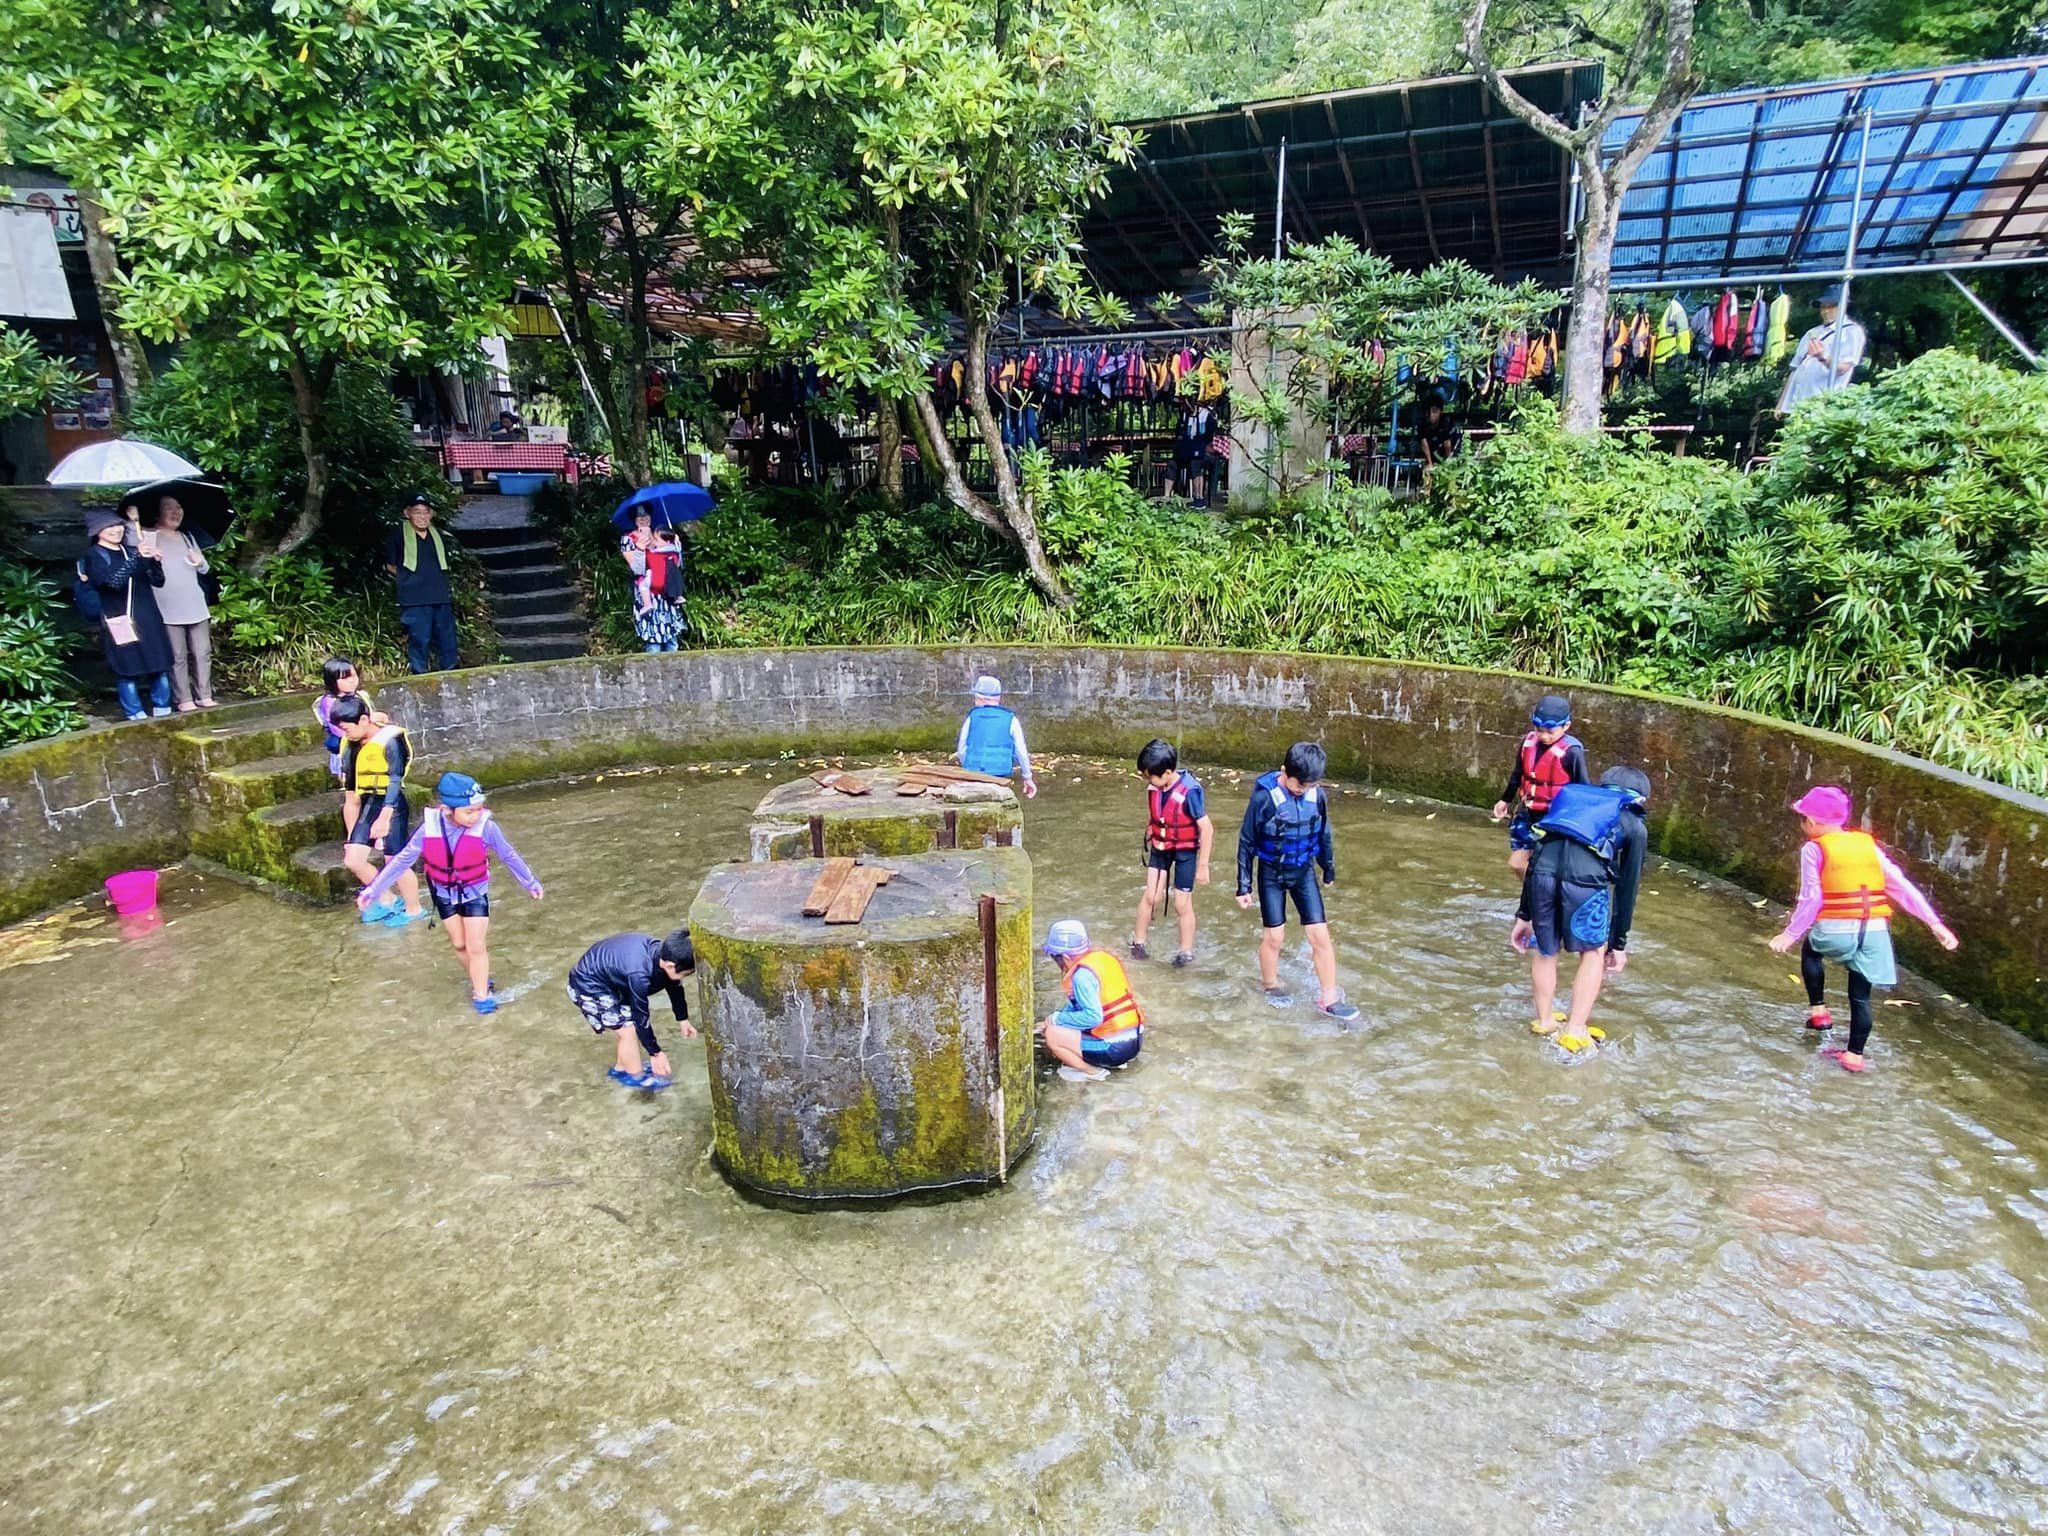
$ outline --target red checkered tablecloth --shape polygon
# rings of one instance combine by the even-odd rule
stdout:
[[[579,477],[577,460],[567,445],[508,442],[460,441],[445,444],[442,449],[442,463],[449,469],[518,472],[544,472],[562,474],[574,485]]]

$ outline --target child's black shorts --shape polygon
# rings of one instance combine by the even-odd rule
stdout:
[[[1149,848],[1145,849],[1147,870],[1171,871],[1171,888],[1178,892],[1192,892],[1195,888],[1198,849],[1168,851]]]
[[[410,811],[408,802],[402,797],[392,806],[392,815],[387,834],[381,839],[372,839],[372,828],[383,809],[382,802],[366,801],[360,809],[346,839],[347,843],[392,855],[404,848],[410,837]]]
[[[457,888],[451,889],[438,886],[429,881],[428,894],[438,917],[444,920],[452,916],[467,918],[488,918],[490,914],[488,893]]]

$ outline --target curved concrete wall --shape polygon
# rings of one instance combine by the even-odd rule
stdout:
[[[741,651],[565,661],[467,671],[378,686],[378,704],[408,726],[427,774],[457,764],[498,784],[613,763],[811,751],[948,750],[974,673],[994,669],[1028,722],[1037,749],[1129,755],[1155,734],[1177,739],[1193,758],[1251,767],[1272,766],[1293,739],[1321,738],[1338,778],[1392,785],[1467,805],[1492,804],[1535,695],[1559,685],[1521,676],[1333,657],[1096,648],[877,648],[799,651]],[[1842,738],[1745,714],[1618,690],[1573,686],[1578,730],[1597,766],[1634,761],[1654,779],[1653,827],[1659,851],[1767,894],[1787,898],[1796,872],[1796,831],[1784,807],[1810,781],[1838,781],[1853,790],[1863,824],[1898,854],[1966,940],[1958,957],[1942,956],[1910,922],[1898,930],[1909,962],[2014,1026],[2048,1037],[2048,802]],[[104,873],[182,853],[204,754],[189,717],[73,735],[0,753],[0,920],[10,920],[91,888]],[[278,703],[208,713],[207,727],[251,727],[282,712]]]

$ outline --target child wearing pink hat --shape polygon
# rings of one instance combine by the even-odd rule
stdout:
[[[1832,1015],[1824,1005],[1825,960],[1832,959],[1846,966],[1851,1026],[1848,1047],[1830,1046],[1821,1052],[1852,1073],[1865,1071],[1864,1049],[1872,1027],[1871,990],[1896,984],[1896,968],[1888,921],[1897,907],[1925,924],[1945,949],[1955,951],[1960,941],[1939,917],[1929,901],[1867,832],[1846,830],[1853,808],[1848,793],[1837,786],[1816,786],[1793,805],[1808,840],[1801,851],[1799,897],[1784,929],[1768,943],[1780,955],[1801,944],[1801,972],[1809,1000],[1808,1028],[1821,1031],[1832,1029]]]

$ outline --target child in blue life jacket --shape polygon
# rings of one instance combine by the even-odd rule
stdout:
[[[1180,943],[1172,961],[1176,967],[1193,963],[1196,922],[1193,895],[1196,884],[1209,885],[1214,824],[1206,811],[1204,789],[1192,774],[1178,768],[1177,749],[1162,739],[1153,739],[1138,755],[1137,766],[1148,787],[1148,823],[1144,843],[1146,885],[1137,913],[1130,951],[1133,959],[1148,959],[1146,936],[1156,906],[1164,902],[1170,888]]]
[[[1259,953],[1260,976],[1266,998],[1280,1008],[1291,1004],[1292,998],[1278,983],[1278,964],[1284,938],[1288,903],[1291,898],[1310,946],[1318,987],[1318,1011],[1341,1022],[1355,1021],[1361,1015],[1338,988],[1334,948],[1317,879],[1325,886],[1335,883],[1334,848],[1321,781],[1328,763],[1323,747],[1313,742],[1297,742],[1288,749],[1282,767],[1257,779],[1241,829],[1238,851],[1237,902],[1244,910],[1253,906],[1255,886],[1263,929]]]
[[[345,778],[345,742],[333,719],[333,707],[343,698],[358,697],[371,708],[371,721],[379,727],[389,724],[388,716],[375,710],[369,695],[361,686],[360,673],[351,659],[341,656],[329,656],[323,664],[323,692],[313,703],[313,711],[323,736],[323,747],[329,756],[329,766],[339,785]],[[343,787],[342,792],[344,832],[352,828],[358,806],[358,797]]]
[[[351,795],[359,807],[348,822],[343,843],[343,864],[365,888],[377,879],[374,861],[379,854],[388,859],[410,840],[411,812],[402,784],[411,761],[408,737],[400,726],[379,723],[360,694],[338,699],[329,716],[343,740],[344,815]],[[431,918],[419,892],[418,882],[408,869],[396,878],[397,898],[362,910],[361,922],[399,927]]]
[[[1066,1005],[1034,1026],[1046,1052],[1060,1063],[1059,1076],[1067,1081],[1098,1081],[1136,1058],[1142,1048],[1145,1019],[1120,962],[1109,952],[1092,945],[1081,921],[1065,919],[1052,923],[1043,949],[1060,967]]]
[[[1562,696],[1546,695],[1531,715],[1531,729],[1523,738],[1504,790],[1492,813],[1495,822],[1509,818],[1510,867],[1518,876],[1526,873],[1535,844],[1533,824],[1546,814],[1559,789],[1567,783],[1587,784],[1591,783],[1583,746],[1569,731],[1572,707]]]
[[[358,898],[359,908],[370,911],[396,881],[417,864],[425,870],[428,894],[469,977],[475,1012],[488,1015],[499,1008],[490,977],[486,935],[490,918],[488,854],[494,853],[534,900],[542,900],[543,888],[508,841],[486,805],[483,788],[472,776],[452,771],[442,774],[436,786],[437,805],[427,810],[413,835]]]
[[[962,723],[954,756],[970,771],[1007,779],[1021,768],[1024,798],[1034,798],[1037,792],[1034,773],[1025,742],[1022,725],[1014,713],[1001,705],[1001,685],[995,677],[985,674],[978,677],[973,687],[973,708]]]
[[[688,927],[680,927],[661,940],[639,932],[619,934],[593,944],[572,967],[567,982],[568,995],[595,1034],[614,1033],[617,1038],[616,1061],[606,1076],[623,1086],[658,1092],[673,1085],[673,1068],[652,1027],[650,1002],[656,988],[665,991],[682,1037],[692,1040],[697,1032],[689,1022],[684,983],[695,971],[694,944]]]
[[[1562,784],[1533,830],[1536,846],[1525,875],[1510,944],[1530,952],[1535,1015],[1531,1030],[1576,1055],[1606,1036],[1589,1022],[1606,973],[1623,971],[1647,845],[1646,811],[1651,785],[1644,771],[1621,765],[1605,771],[1599,785]],[[1561,1022],[1553,1015],[1561,951],[1579,955],[1566,1019]]]

